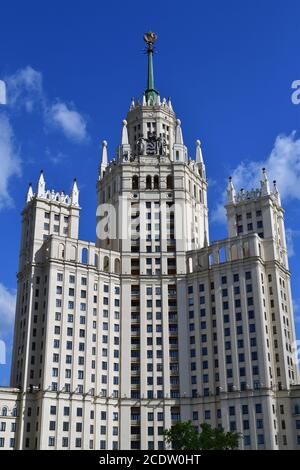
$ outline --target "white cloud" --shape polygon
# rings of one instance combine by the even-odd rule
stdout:
[[[32,112],[37,105],[43,109],[45,105],[45,99],[42,81],[42,74],[34,69],[30,66],[28,66],[23,69],[18,70],[16,73],[6,78],[7,90],[7,102],[8,106],[18,110],[24,108],[28,112]]]
[[[84,141],[87,137],[87,127],[85,118],[76,110],[74,105],[65,103],[60,100],[53,102],[49,101],[43,87],[43,80],[42,73],[34,69],[30,65],[22,69],[18,70],[15,74],[6,77],[7,91],[8,96],[7,101],[8,107],[15,110],[24,110],[30,113],[35,111],[40,112],[46,128],[56,129],[61,131],[69,139],[73,141],[80,142]]]
[[[57,128],[61,129],[67,138],[77,141],[84,141],[87,137],[86,122],[82,115],[76,111],[73,105],[68,105],[62,102],[57,102],[50,107],[47,116],[47,120],[50,125]]]
[[[3,113],[0,117],[0,165],[1,169],[0,174],[0,209],[11,206],[13,202],[8,190],[9,180],[14,176],[20,176],[21,172],[21,165],[19,156],[16,148],[13,130],[8,117]]]
[[[291,228],[286,228],[286,240],[288,255],[290,257],[294,256],[296,254],[295,250],[294,243],[295,238],[300,236],[300,230],[295,230]]]
[[[20,176],[21,172],[21,161],[16,144],[12,123],[11,123],[15,113],[10,113],[10,120],[8,116],[9,111],[24,111],[30,113],[36,112],[40,116],[46,127],[54,128],[60,130],[69,139],[76,142],[81,142],[87,139],[87,135],[86,122],[83,116],[75,109],[74,105],[68,105],[59,100],[55,103],[49,102],[44,91],[42,73],[29,66],[17,71],[16,73],[5,78],[5,82],[0,81],[0,94],[1,112],[4,104],[5,113],[0,113],[0,210],[13,205],[13,201],[9,193],[9,181],[14,176]],[[52,160],[55,164],[60,160],[61,154]]]
[[[58,164],[67,159],[67,155],[60,151],[56,152],[53,153],[49,148],[46,148],[45,153],[48,159],[54,164]]]
[[[265,160],[259,161],[242,161],[231,173],[234,185],[238,192],[241,188],[250,189],[259,187],[259,180],[261,173],[261,169],[265,166],[270,182],[276,180],[277,184],[282,200],[286,200],[293,199],[300,200],[300,139],[296,139],[296,133],[294,130],[290,135],[280,134],[276,139],[272,150],[270,154]],[[218,204],[212,213],[212,222],[225,223],[225,212],[222,208],[226,201],[226,192],[223,192],[222,199]]]
[[[217,204],[213,210],[212,210],[210,218],[212,223],[226,224],[226,212],[224,206],[226,202],[226,193],[223,193],[221,201]]]
[[[8,336],[11,335],[13,327],[15,314],[16,295],[15,291],[10,290],[5,287],[1,282],[0,284],[0,338],[3,339]]]
[[[0,80],[0,105],[5,105],[6,103],[6,85],[4,81]]]

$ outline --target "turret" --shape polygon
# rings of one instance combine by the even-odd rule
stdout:
[[[273,193],[277,200],[279,206],[281,206],[281,200],[279,192],[277,186],[276,180],[274,180],[273,183]]]
[[[176,122],[175,135],[175,142],[173,148],[173,157],[174,161],[185,161],[186,159],[187,150],[185,144],[184,146],[182,131],[181,126],[181,122],[178,118]]]
[[[232,177],[230,176],[228,180],[227,191],[227,197],[228,203],[233,203],[235,202],[236,192],[232,181]]]
[[[78,206],[79,204],[79,190],[77,184],[77,182],[76,177],[73,182],[71,193],[71,199],[72,205]]]
[[[129,143],[128,131],[127,126],[127,122],[124,118],[123,123],[123,125],[121,138],[120,153],[120,157],[123,158],[127,159],[130,157],[131,151],[131,147]]]
[[[198,166],[200,175],[204,178],[205,178],[205,167],[203,159],[201,147],[201,143],[199,139],[197,139],[196,142],[196,163]]]
[[[101,179],[104,175],[105,172],[108,165],[108,161],[107,146],[107,142],[108,141],[104,140],[102,142],[102,149],[100,165],[99,172],[99,179]]]
[[[45,181],[44,177],[43,170],[41,170],[40,175],[37,186],[37,196],[39,197],[43,197],[45,194],[45,189],[46,191],[45,185]]]
[[[262,171],[261,186],[261,190],[262,196],[269,195],[270,193],[270,188],[268,179],[267,174],[265,168],[263,168]]]
[[[27,191],[26,201],[27,203],[31,201],[33,197],[33,194],[32,183],[29,183],[28,192]]]
[[[130,110],[134,109],[135,107],[135,101],[133,97],[132,97],[130,106]]]

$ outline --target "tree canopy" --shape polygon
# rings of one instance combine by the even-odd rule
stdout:
[[[166,442],[172,445],[173,450],[226,450],[238,448],[240,434],[236,432],[226,432],[221,428],[213,428],[207,423],[200,424],[201,430],[199,433],[191,421],[187,422],[179,422],[174,425],[164,433]]]

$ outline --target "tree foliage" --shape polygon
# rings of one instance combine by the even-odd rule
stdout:
[[[240,434],[235,432],[226,432],[221,428],[212,428],[208,423],[201,423],[201,432],[198,432],[191,421],[186,422],[179,422],[174,425],[168,430],[165,431],[165,439],[168,444],[171,444],[173,449],[178,450],[222,450],[237,449],[239,442]]]

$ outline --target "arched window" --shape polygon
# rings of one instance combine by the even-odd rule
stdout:
[[[7,416],[7,409],[8,408],[4,407],[2,409],[2,416]]]
[[[82,257],[81,261],[83,264],[87,264],[88,260],[88,252],[87,248],[83,248],[82,251]]]
[[[226,252],[225,247],[220,247],[219,252],[219,263],[222,263],[227,261],[226,254]]]
[[[200,188],[199,190],[199,200],[201,204],[202,202],[202,192]]]
[[[135,190],[139,189],[139,179],[137,175],[134,175],[132,178],[132,189]]]
[[[167,189],[173,189],[173,179],[172,175],[168,175],[167,178]]]
[[[105,272],[109,272],[109,257],[107,256],[104,257],[103,265],[103,269]]]
[[[120,274],[120,261],[119,259],[115,259],[114,266],[114,271],[116,274]]]
[[[160,176],[156,175],[154,177],[154,189],[159,189],[159,177]]]
[[[12,416],[15,417],[17,416],[17,409],[15,406],[12,411]]]
[[[147,175],[146,178],[146,189],[152,189],[152,179],[150,175]]]
[[[97,267],[98,267],[98,254],[95,254],[94,257],[94,266]]]

